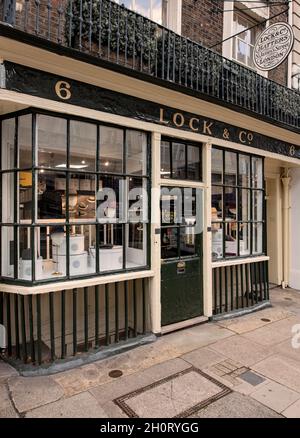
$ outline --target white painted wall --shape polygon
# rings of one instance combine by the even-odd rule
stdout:
[[[291,195],[291,225],[290,248],[290,277],[289,286],[296,289],[300,290],[300,257],[299,253],[300,245],[300,169],[291,169],[291,178],[292,178],[290,191]]]

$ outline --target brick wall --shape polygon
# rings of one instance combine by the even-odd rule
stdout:
[[[269,72],[268,77],[269,79],[274,80],[274,81],[283,85],[287,85],[288,71],[288,60],[287,60],[279,66],[273,70]],[[271,5],[270,8],[270,17],[279,13],[287,9],[287,5]],[[272,24],[281,21],[288,22],[288,13],[285,13],[280,15],[274,19],[270,20],[270,24]]]
[[[183,0],[182,5],[182,35],[187,37],[208,47],[209,47],[223,40],[223,6],[219,0]],[[223,46],[219,45],[215,50],[221,51]]]

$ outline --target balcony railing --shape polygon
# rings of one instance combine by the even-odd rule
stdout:
[[[88,54],[99,59],[125,67],[128,74],[132,70],[146,77],[162,81],[166,85],[174,84],[178,90],[227,105],[294,130],[300,129],[300,93],[271,81],[255,72],[208,49],[110,0],[3,0],[2,21],[14,29],[50,42]],[[11,30],[7,25],[6,34]]]

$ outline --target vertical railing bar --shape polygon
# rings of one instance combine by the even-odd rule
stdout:
[[[234,308],[234,290],[233,286],[234,282],[233,277],[233,267],[231,264],[230,269],[230,281],[231,287],[230,285],[231,299],[231,309],[233,312]]]
[[[7,342],[8,352],[8,356],[11,356],[12,354],[12,343],[11,324],[11,311],[10,298],[10,294],[8,293],[6,293],[6,308],[7,322],[6,320],[7,328]]]
[[[224,269],[224,273],[225,289],[225,312],[228,312],[228,281],[227,268],[225,265]]]
[[[65,339],[66,329],[65,318],[66,314],[65,303],[65,297],[66,293],[65,290],[62,290],[61,293],[61,359],[64,359],[66,354],[66,344]]]
[[[124,310],[125,328],[125,340],[128,340],[128,333],[129,329],[128,322],[128,283],[126,280],[124,283]]]
[[[115,342],[118,343],[119,341],[119,284],[117,281],[115,284]]]
[[[20,359],[20,353],[19,334],[19,311],[18,298],[18,294],[15,294],[14,297],[14,308],[15,326],[15,340],[16,358],[19,359]]]
[[[146,308],[147,304],[146,299],[146,280],[144,277],[142,280],[142,303],[143,321],[143,334],[146,334],[147,328]]]
[[[214,302],[215,314],[216,314],[220,313],[218,312],[217,293],[217,268],[215,268],[213,269],[214,285]]]
[[[51,360],[54,361],[55,359],[55,337],[54,318],[54,294],[55,293],[51,292],[49,294],[49,306],[50,326],[50,336],[51,356]]]
[[[88,288],[86,287],[84,287],[83,295],[84,299],[84,338],[85,350],[87,353],[88,349],[89,332],[88,327],[89,323],[88,312]]]
[[[106,345],[108,346],[110,343],[110,337],[109,310],[109,284],[105,284],[105,321]]]
[[[219,272],[219,298],[220,312],[222,315],[223,311],[223,307],[222,290],[222,267],[220,267],[218,268]]]
[[[135,278],[133,281],[133,305],[134,323],[134,337],[137,337],[138,332],[137,323],[137,295],[136,284],[137,280]]]
[[[42,361],[42,341],[41,322],[41,296],[39,293],[36,298],[36,303],[37,323],[37,346],[38,360],[38,364],[41,365]]]
[[[34,363],[35,361],[35,351],[34,336],[34,332],[33,313],[33,298],[31,294],[28,297],[28,306],[29,318],[29,322],[30,342],[30,346],[31,362]]]
[[[99,291],[100,287],[101,286],[97,285],[95,287],[95,347],[96,349],[99,348]]]
[[[22,343],[22,354],[24,363],[27,363],[27,347],[26,330],[25,311],[25,302],[24,295],[21,295],[20,297],[21,307],[20,311],[21,317],[21,323]]]
[[[77,289],[73,289],[73,355],[74,357],[77,353]]]
[[[236,287],[236,309],[237,311],[240,307],[239,302],[239,278],[238,269],[238,265],[236,265],[235,268]]]
[[[245,264],[245,268],[246,284],[246,297],[247,307],[249,307],[249,277],[249,264]]]
[[[244,264],[241,264],[240,267],[240,271],[241,287],[241,300],[242,308],[246,307],[245,306],[244,293]]]

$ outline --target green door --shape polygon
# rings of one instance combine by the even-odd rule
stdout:
[[[203,281],[202,268],[203,238],[202,217],[203,211],[202,190],[198,189],[182,188],[173,189],[169,188],[162,188],[161,203],[161,288],[162,326],[164,326],[203,315]]]

